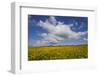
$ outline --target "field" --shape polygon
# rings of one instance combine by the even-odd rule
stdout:
[[[71,45],[69,46],[50,46],[40,47],[36,47],[28,48],[28,59],[29,61],[38,60],[49,60],[64,59],[79,59],[88,58],[88,45]]]

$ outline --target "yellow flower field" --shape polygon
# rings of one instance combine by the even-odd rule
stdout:
[[[29,61],[38,60],[50,60],[65,59],[79,59],[88,58],[88,45],[71,45],[69,46],[50,46],[40,47],[36,47],[28,48],[28,59]]]

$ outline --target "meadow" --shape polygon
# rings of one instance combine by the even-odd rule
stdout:
[[[51,46],[37,47],[32,47],[28,48],[28,59],[29,61],[38,60],[50,60],[65,59],[81,59],[88,58],[88,45],[68,45],[66,46]]]

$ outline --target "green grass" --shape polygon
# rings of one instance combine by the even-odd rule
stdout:
[[[28,48],[28,59],[29,61],[36,60],[48,60],[63,59],[77,59],[88,58],[88,45],[72,45],[70,46],[55,46],[41,47],[36,47]]]

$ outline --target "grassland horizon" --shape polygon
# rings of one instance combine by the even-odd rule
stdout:
[[[59,46],[61,45],[57,46],[47,46],[33,47],[28,47],[28,61],[41,60],[51,60],[66,59],[81,59],[88,58],[88,44],[83,44],[85,45],[69,45]]]

